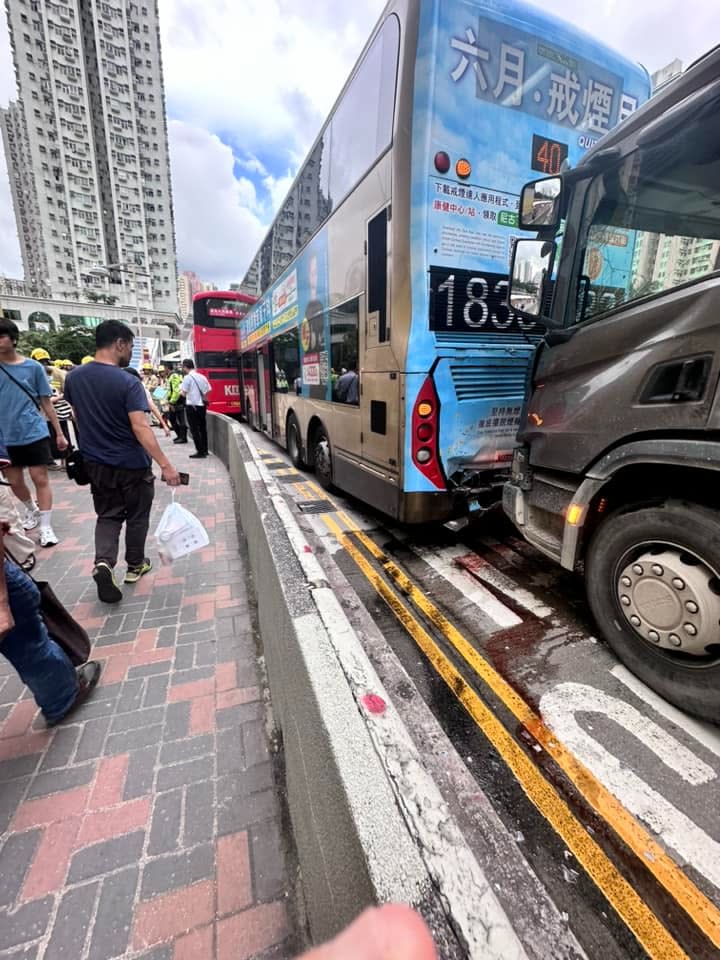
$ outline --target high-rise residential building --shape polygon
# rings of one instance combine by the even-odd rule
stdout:
[[[186,319],[192,313],[192,301],[194,295],[204,289],[203,283],[195,273],[191,271],[183,271],[178,275],[177,292],[178,308],[181,319]]]
[[[89,291],[113,293],[125,302],[132,301],[133,273],[141,306],[175,311],[177,303],[175,241],[157,0],[5,0],[19,97],[0,115],[26,281],[56,297],[75,297]],[[113,273],[109,279],[90,272],[106,264],[134,265],[135,270]]]
[[[706,275],[720,268],[720,241],[702,238],[646,233],[639,233],[635,249],[633,273],[637,284],[643,293],[649,293],[675,286]]]

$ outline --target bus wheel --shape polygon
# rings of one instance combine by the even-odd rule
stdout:
[[[318,481],[323,488],[328,489],[332,488],[332,457],[330,443],[324,428],[321,427],[316,434],[314,443],[313,458],[313,464]]]
[[[681,501],[666,501],[663,505],[613,512],[601,523],[589,546],[586,559],[586,586],[589,603],[603,635],[622,662],[646,684],[681,709],[720,724],[720,520],[715,510]]]
[[[303,468],[305,465],[302,454],[301,436],[298,422],[294,414],[290,413],[287,420],[286,431],[286,442],[287,448],[292,464],[297,468]]]

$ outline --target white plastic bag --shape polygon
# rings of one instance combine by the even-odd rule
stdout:
[[[209,544],[209,537],[204,527],[198,518],[185,508],[175,501],[175,490],[172,494],[173,500],[164,510],[155,532],[155,536],[158,546],[158,552],[162,563],[169,564],[180,558],[205,547]]]

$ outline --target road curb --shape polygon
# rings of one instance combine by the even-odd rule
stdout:
[[[373,668],[275,482],[246,441],[241,426],[228,418],[214,415],[209,418],[210,448],[225,462],[235,487],[237,512],[246,537],[257,594],[259,621],[275,717],[284,745],[288,802],[301,868],[304,896],[314,941],[332,936],[369,904],[400,900],[418,907],[431,925],[441,957],[522,958],[526,955],[494,893],[448,811],[437,788],[424,769],[407,729],[389,701]],[[369,693],[379,698],[383,708],[375,714],[367,699]]]

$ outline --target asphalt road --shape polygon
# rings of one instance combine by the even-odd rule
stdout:
[[[319,489],[312,476],[293,469],[282,450],[255,434],[265,465],[300,518],[328,576],[461,826],[521,937],[529,957],[720,957],[720,820],[719,815],[720,729],[691,719],[657,697],[623,668],[606,645],[595,638],[580,579],[556,568],[523,542],[500,515],[491,516],[456,536],[443,528],[399,529],[361,504]]]

